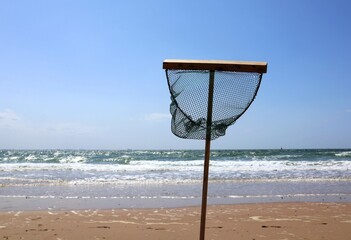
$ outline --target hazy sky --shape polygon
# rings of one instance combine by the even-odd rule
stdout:
[[[179,139],[171,133],[169,107],[170,99],[162,63],[166,58],[259,61],[268,61],[268,72],[264,77],[256,99],[246,113],[228,130],[226,136],[212,142],[212,148],[342,148],[351,147],[351,13],[351,1],[293,0],[192,1],[188,0],[166,1],[69,0],[35,1],[0,0],[0,149],[58,148],[81,149],[145,149],[204,148],[204,141]]]

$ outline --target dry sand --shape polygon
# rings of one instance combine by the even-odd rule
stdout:
[[[57,240],[76,239],[156,239],[198,239],[199,231],[200,207],[188,207],[186,208],[158,209],[129,209],[64,211],[16,212],[0,212],[0,240],[7,239],[53,239]],[[230,239],[246,239],[250,240],[265,239],[269,240],[280,239],[315,239],[346,240],[351,239],[351,203],[261,203],[257,204],[245,204],[214,206],[208,206],[206,233],[206,239],[217,239],[221,240]]]

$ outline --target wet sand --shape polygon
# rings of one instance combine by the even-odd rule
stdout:
[[[181,239],[198,239],[199,233],[200,207],[188,207],[184,208],[142,209],[78,210],[55,211],[51,210],[39,211],[0,211],[0,239],[53,239],[57,240],[76,239]],[[351,203],[303,203],[263,203],[224,205],[216,205],[208,207],[206,230],[206,239],[247,239],[251,240],[264,239],[322,239],[347,240],[351,235]]]

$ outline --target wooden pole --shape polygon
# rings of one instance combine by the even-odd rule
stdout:
[[[200,240],[204,240],[205,238],[206,213],[207,209],[207,201],[208,179],[209,171],[210,149],[211,137],[212,115],[213,102],[214,82],[214,77],[215,73],[212,69],[209,75],[209,84],[208,97],[207,120],[206,133],[205,152],[204,167],[203,180],[202,203],[201,213],[200,236]]]

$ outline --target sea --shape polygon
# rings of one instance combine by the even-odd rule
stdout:
[[[174,207],[196,205],[201,204],[204,155],[204,150],[0,150],[0,210],[23,209],[39,209],[48,208],[55,209],[78,208],[110,208],[119,207],[123,208]],[[209,204],[223,204],[294,201],[314,201],[351,202],[351,149],[299,149],[243,150],[214,150],[210,154],[209,184],[208,199]]]

